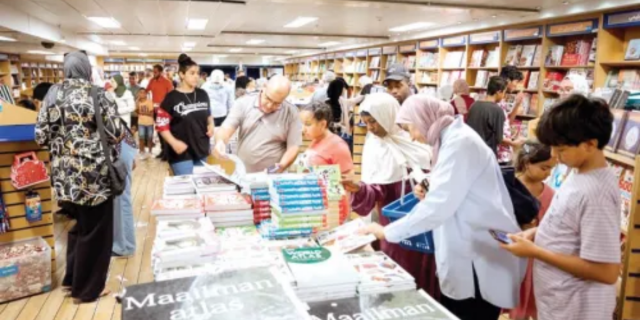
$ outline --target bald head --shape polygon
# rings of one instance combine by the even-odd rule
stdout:
[[[288,96],[290,92],[291,88],[291,83],[285,76],[278,75],[271,78],[267,83],[261,96],[262,111],[266,113],[270,113],[274,112],[279,109],[282,104]]]

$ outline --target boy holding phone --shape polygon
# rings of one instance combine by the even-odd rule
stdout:
[[[552,156],[577,171],[569,177],[555,196],[540,226],[509,237],[513,243],[500,245],[517,256],[534,258],[534,287],[539,320],[593,320],[610,319],[616,304],[615,284],[620,271],[619,232],[620,225],[619,218],[620,198],[617,179],[607,164],[603,150],[611,135],[613,117],[606,103],[602,100],[587,98],[581,95],[572,95],[544,114],[536,130],[536,134],[541,143],[552,146]]]

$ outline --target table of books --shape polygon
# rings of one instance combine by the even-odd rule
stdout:
[[[124,320],[141,319],[220,319],[334,319],[338,320],[351,319],[457,319],[423,291],[417,290],[414,278],[383,253],[372,251],[370,244],[376,239],[371,235],[361,235],[356,231],[366,224],[359,219],[346,222],[340,206],[346,199],[345,193],[326,168],[310,173],[248,176],[239,181],[214,168],[205,168],[190,176],[168,177],[165,182],[164,197],[153,204],[152,213],[157,220],[156,236],[152,252],[152,263],[155,282],[127,287],[122,297],[122,315]]]

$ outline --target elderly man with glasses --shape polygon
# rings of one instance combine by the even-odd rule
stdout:
[[[297,156],[299,147],[302,142],[302,129],[297,110],[295,106],[285,101],[291,90],[291,83],[284,76],[273,76],[259,94],[245,96],[236,101],[225,121],[215,134],[216,144],[214,151],[214,155],[219,158],[226,158],[226,145],[237,129],[239,135],[238,156],[244,163],[248,173],[266,171],[277,173],[282,172],[293,163]]]

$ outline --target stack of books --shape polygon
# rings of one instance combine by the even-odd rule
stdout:
[[[382,252],[359,252],[361,253],[348,254],[347,257],[360,275],[360,283],[358,286],[358,292],[360,295],[385,293],[409,290],[415,290],[416,286],[415,279],[398,264]]]
[[[195,186],[197,194],[201,196],[212,194],[235,192],[236,190],[236,185],[232,183],[232,182],[217,174],[212,172],[207,172],[209,173],[204,173],[193,176],[193,182]]]
[[[185,233],[177,235],[158,237],[155,238],[152,250],[152,261],[155,275],[177,270],[171,268],[180,268],[213,263],[216,259],[216,254],[220,248],[220,244],[214,236],[213,232],[196,232],[194,233]]]
[[[367,224],[362,219],[357,218],[334,229],[318,233],[316,239],[321,246],[330,246],[336,250],[346,254],[361,248],[371,243],[377,239],[372,235],[362,235],[357,232]]]
[[[341,183],[341,173],[339,165],[321,165],[323,166],[300,167],[298,168],[300,173],[312,173],[318,176],[326,187],[326,192],[329,212],[326,225],[317,230],[328,230],[343,224],[346,220],[350,211],[349,210],[349,200]]]
[[[360,281],[360,275],[355,269],[345,255],[338,251],[331,251],[322,247],[316,247],[314,248],[308,248],[286,249],[282,250],[283,255],[289,269],[294,280],[293,287],[296,294],[302,301],[308,302],[355,297],[357,293],[357,287]]]
[[[151,209],[151,214],[155,216],[157,221],[172,221],[192,219],[196,219],[204,217],[203,209],[201,200],[197,199],[160,199],[155,201]]]
[[[296,228],[281,227],[273,222],[272,220],[265,220],[261,222],[259,228],[259,232],[262,238],[269,240],[296,239],[294,238],[308,238],[314,233],[315,229],[311,227],[294,227]]]
[[[255,173],[251,174],[247,174],[242,178],[243,192],[251,194],[251,199],[253,203],[253,207],[254,223],[257,225],[263,221],[271,218],[269,187],[267,181],[269,175],[262,173]]]
[[[192,176],[190,175],[186,175],[182,176],[176,176],[166,177],[164,182],[163,195],[163,199],[194,199],[196,196],[196,189],[193,183]]]
[[[214,225],[224,227],[229,227],[249,225],[253,225],[253,211],[251,207],[252,205],[250,198],[235,192],[237,193],[213,194],[204,196],[204,207],[207,217],[212,221]]]
[[[269,187],[271,199],[272,217],[272,223],[276,226],[284,229],[307,228],[319,228],[324,227],[329,223],[328,218],[329,215],[326,182],[318,176],[314,174],[289,174],[270,178],[269,183]]]

